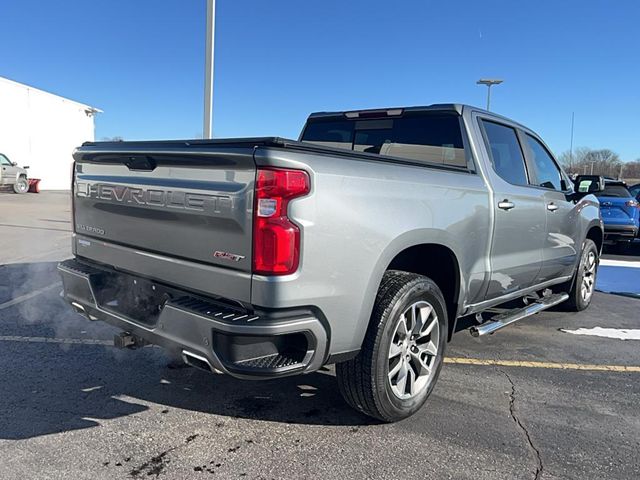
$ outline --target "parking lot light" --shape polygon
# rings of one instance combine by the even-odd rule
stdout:
[[[503,79],[481,79],[477,81],[477,83],[478,84],[486,85],[488,87],[487,94],[487,105],[486,110],[488,111],[490,110],[491,88],[492,85],[497,85],[503,83]]]

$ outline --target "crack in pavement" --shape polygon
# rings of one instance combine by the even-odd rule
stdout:
[[[534,480],[538,480],[541,478],[544,467],[540,451],[535,446],[527,429],[516,414],[515,409],[516,388],[515,384],[507,373],[503,370],[499,370],[507,379],[511,386],[509,410],[510,410],[510,414],[514,422],[524,434],[530,449],[534,454],[537,462]]]

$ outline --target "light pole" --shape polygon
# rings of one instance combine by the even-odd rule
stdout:
[[[576,112],[572,112],[571,122],[571,126],[570,147],[570,168],[573,169],[573,150],[574,130],[574,113]]]
[[[487,108],[486,106],[487,111],[490,111],[491,87],[493,85],[497,85],[503,83],[503,79],[481,79],[477,81],[477,84],[485,85],[488,87],[487,94]]]
[[[206,23],[205,61],[204,108],[203,139],[210,139],[213,137],[212,128],[213,92],[214,56],[215,24],[215,0],[207,0]]]

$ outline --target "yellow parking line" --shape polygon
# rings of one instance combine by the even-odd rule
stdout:
[[[573,370],[599,371],[620,372],[629,372],[640,373],[640,366],[608,365],[585,364],[563,363],[544,362],[534,361],[500,360],[492,360],[471,358],[455,357],[445,357],[444,363],[469,365],[490,366],[522,367],[529,368],[543,368],[550,369]]]

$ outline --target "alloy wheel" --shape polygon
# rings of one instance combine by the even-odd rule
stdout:
[[[425,301],[419,301],[411,305],[401,314],[393,334],[388,355],[388,380],[394,394],[401,399],[408,399],[415,396],[427,387],[435,367],[440,336],[440,330],[437,313],[431,304]]]
[[[593,251],[590,251],[585,262],[583,269],[583,273],[581,289],[581,294],[583,301],[587,302],[592,295],[595,288],[595,283],[597,262],[596,255]]]

